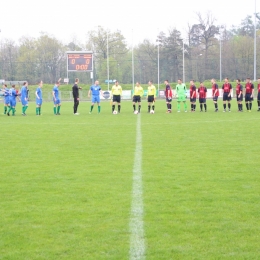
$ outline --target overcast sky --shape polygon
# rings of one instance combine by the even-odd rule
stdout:
[[[175,27],[183,33],[183,38],[188,24],[196,23],[196,12],[206,13],[210,10],[217,20],[216,24],[226,24],[229,28],[232,24],[237,25],[248,15],[252,15],[255,11],[255,0],[240,1],[236,0],[221,0],[215,1],[207,0],[182,0],[178,1],[166,0],[152,1],[154,0],[134,0],[130,1],[116,0],[96,0],[92,1],[80,0],[74,1],[62,0],[1,0],[0,32],[0,39],[7,38],[17,41],[22,36],[38,37],[41,31],[47,32],[60,40],[64,43],[68,43],[75,37],[79,42],[84,43],[86,39],[86,32],[93,29],[97,29],[98,24],[99,25],[112,31],[119,29],[126,38],[128,45],[132,44],[132,30],[133,32],[134,45],[146,38],[154,41],[156,37],[158,30],[167,32],[169,28]],[[257,12],[260,12],[260,1],[258,0]]]

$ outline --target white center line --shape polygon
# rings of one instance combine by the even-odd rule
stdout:
[[[142,175],[142,144],[141,121],[141,117],[140,113],[137,117],[136,136],[136,143],[134,163],[133,172],[133,178],[132,201],[131,207],[130,226],[130,249],[129,253],[130,257],[129,258],[130,260],[145,259],[145,245],[144,230],[143,217],[144,213],[143,204],[143,198]]]

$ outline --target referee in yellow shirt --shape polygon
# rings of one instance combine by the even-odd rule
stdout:
[[[135,112],[136,110],[136,103],[138,103],[138,113],[140,113],[141,107],[141,97],[142,97],[144,93],[143,89],[140,85],[139,82],[137,82],[134,90],[133,101],[133,107]]]
[[[115,105],[117,102],[118,108],[118,113],[120,113],[121,107],[121,100],[122,92],[122,88],[119,84],[117,80],[111,90],[113,104],[112,105],[112,113],[113,113],[115,109]]]
[[[154,105],[156,94],[156,89],[154,85],[153,86],[152,81],[149,81],[148,84],[148,95],[147,93],[148,97],[147,95],[148,107],[148,113],[150,113],[151,107],[151,103],[152,105],[152,110],[155,110],[155,105]]]

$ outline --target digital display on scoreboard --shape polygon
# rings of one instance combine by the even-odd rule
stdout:
[[[93,71],[93,54],[91,53],[67,53],[67,59],[68,67],[68,71]]]

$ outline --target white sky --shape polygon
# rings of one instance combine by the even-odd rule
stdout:
[[[154,41],[159,30],[167,32],[169,28],[175,27],[183,33],[183,38],[188,23],[192,24],[196,23],[196,12],[200,12],[203,14],[210,10],[217,20],[217,24],[226,24],[229,28],[232,24],[237,25],[248,15],[252,15],[255,11],[255,6],[256,0],[239,1],[237,0],[182,0],[178,1],[168,0],[161,0],[157,1],[149,0],[132,0],[128,1],[120,0],[96,0],[92,1],[82,0],[73,1],[63,0],[1,0],[0,8],[1,12],[0,21],[0,39],[7,38],[17,41],[22,36],[38,37],[41,31],[47,32],[60,40],[64,43],[68,43],[74,38],[84,44],[87,31],[94,29],[99,25],[112,31],[117,30],[121,30],[127,41],[128,45],[132,45],[132,30],[133,32],[134,45],[146,38]],[[257,12],[260,12],[260,1],[258,0]]]

